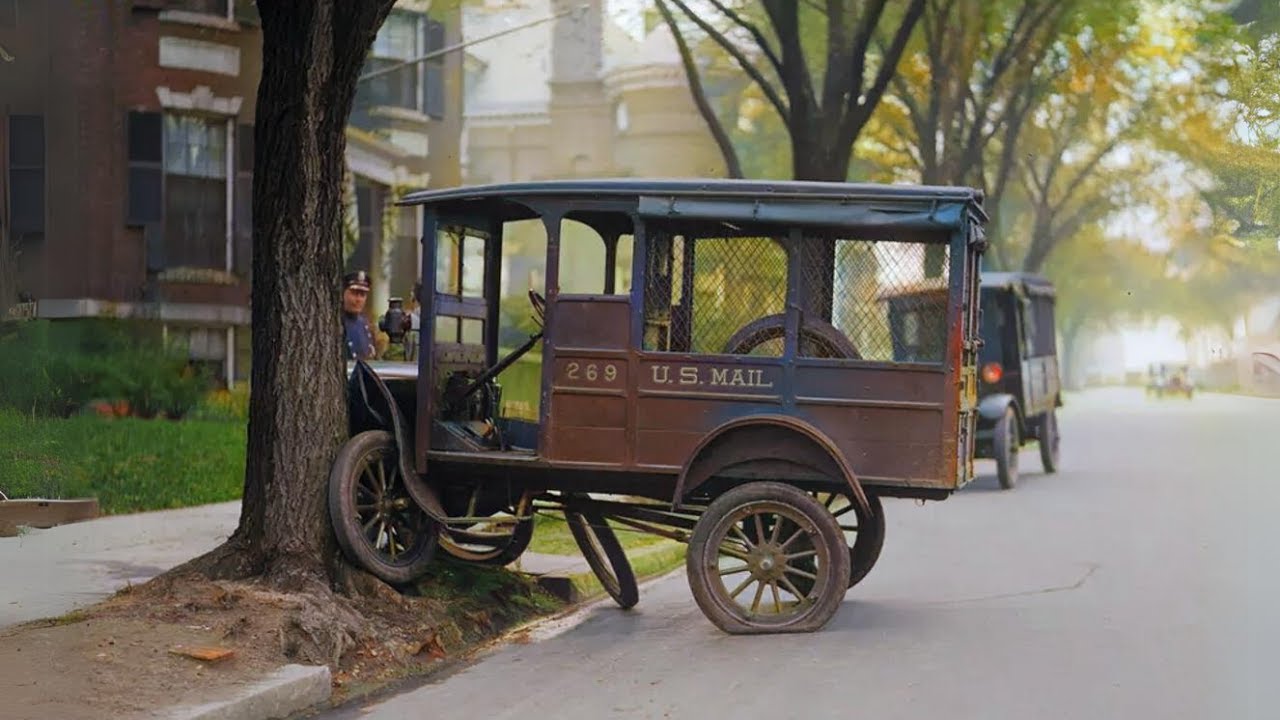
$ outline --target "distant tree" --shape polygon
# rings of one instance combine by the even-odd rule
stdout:
[[[1093,102],[1081,88],[1105,78],[1131,47],[1140,3],[1130,0],[931,0],[887,94],[859,146],[859,153],[878,164],[878,179],[976,187],[984,191],[988,216],[989,265],[1006,268],[1021,264],[1014,250],[1028,251],[1026,242],[1017,243],[1013,230],[1030,231],[1035,224],[1041,238],[1027,258],[1032,269],[1043,264],[1043,256],[1057,236],[1070,234],[1074,220],[1065,233],[1054,230],[1058,206],[1073,198],[1055,198],[1070,186],[1073,194],[1080,186],[1057,182],[1059,171],[1080,157],[1084,130],[1093,131],[1115,101],[1115,95]],[[1037,197],[1006,204],[1009,189],[1016,193],[1034,186],[1023,182],[1036,173],[1042,177],[1034,187]],[[1039,212],[1038,224],[1004,219],[1007,204],[1018,212]],[[926,275],[941,273],[942,253],[926,254]],[[1096,168],[1085,162],[1084,175],[1092,176]],[[1091,56],[1101,47],[1107,57]],[[1044,142],[1046,132],[1055,142]]]
[[[1038,106],[1055,76],[1051,59],[1059,35],[1066,32],[1075,0],[928,0],[920,26],[892,83],[890,92],[876,113],[875,130],[866,144],[889,170],[926,184],[968,185],[985,189],[992,208],[996,206],[1014,166],[1014,150],[1029,111]],[[1007,152],[988,152],[998,146]]]
[[[1056,325],[1063,342],[1059,354],[1064,382],[1070,387],[1078,387],[1082,379],[1079,361],[1082,342],[1092,334],[1112,328],[1117,322],[1154,317],[1172,308],[1169,294],[1177,290],[1166,276],[1166,258],[1131,240],[1106,237],[1096,222],[1084,228],[1052,257],[1045,270],[1057,287]]]
[[[1177,153],[1208,176],[1199,185],[1202,198],[1214,214],[1218,232],[1241,242],[1271,245],[1280,237],[1280,9],[1267,13],[1258,7],[1258,18],[1246,26],[1218,25],[1197,54],[1203,68],[1194,93],[1186,94],[1175,109],[1181,121],[1178,126],[1163,129],[1162,137],[1166,148]],[[1275,22],[1269,33],[1265,22],[1268,18]]]
[[[801,180],[845,181],[848,177],[854,144],[884,96],[915,28],[924,13],[926,0],[906,0],[898,4],[882,0],[833,0],[801,2],[794,0],[707,0],[696,9],[684,0],[655,0],[656,7],[678,42],[694,96],[725,157],[727,166],[741,174],[742,165],[723,122],[706,96],[699,68],[692,58],[688,36],[695,28],[738,66],[782,121],[791,150],[791,177]]]

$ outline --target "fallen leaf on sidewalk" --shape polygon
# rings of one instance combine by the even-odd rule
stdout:
[[[210,647],[194,647],[190,648],[182,646],[171,648],[169,652],[173,654],[208,662],[223,660],[234,655],[234,650],[226,648]]]

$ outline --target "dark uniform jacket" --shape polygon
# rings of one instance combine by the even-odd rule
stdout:
[[[344,313],[343,319],[347,352],[346,355],[348,359],[360,359],[367,360],[372,358],[375,352],[373,337],[366,318],[362,315],[355,315]]]

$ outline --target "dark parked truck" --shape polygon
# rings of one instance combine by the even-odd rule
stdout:
[[[350,377],[351,438],[341,450],[330,476],[330,509],[340,546],[351,559],[393,584],[414,581],[438,551],[472,562],[508,564],[529,545],[535,510],[560,510],[603,587],[625,608],[638,601],[634,575],[613,531],[618,526],[688,542],[687,573],[695,601],[712,623],[729,633],[809,632],[823,626],[878,559],[885,534],[882,496],[942,499],[971,480],[978,405],[978,266],[984,246],[981,194],[971,189],[797,182],[597,180],[509,184],[423,192],[403,201],[422,210],[422,287],[416,363],[354,363]],[[499,380],[507,369],[540,355],[536,412],[507,413]],[[508,267],[515,247],[545,247],[544,281],[523,285],[538,274]],[[536,326],[523,343],[499,323],[530,314]],[[894,316],[887,298],[914,293],[909,318]]]
[[[1062,405],[1054,314],[1055,290],[1050,281],[1038,275],[1026,273],[982,273],[981,278],[981,333],[978,436],[977,457],[996,459],[998,480],[1003,488],[1010,489],[1016,485],[1019,471],[1018,450],[1032,440],[1038,441],[1042,466],[1046,473],[1056,473],[1059,461],[1059,431],[1055,410]]]

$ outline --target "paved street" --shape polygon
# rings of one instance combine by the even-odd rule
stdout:
[[[0,539],[0,627],[41,618],[54,617],[101,600],[130,583],[140,583],[217,546],[235,530],[239,515],[239,501],[178,510],[110,517],[43,530],[31,530],[18,537]]]
[[[1280,493],[1280,401],[1208,395],[1191,400],[1146,401],[1138,391],[1101,390],[1074,397],[1062,414],[1064,471],[1042,477],[1034,448],[1023,455],[1023,482],[1013,493],[1000,492],[988,466],[975,484],[943,503],[889,502],[887,547],[879,564],[823,632],[811,635],[745,638],[724,636],[700,615],[681,572],[643,588],[640,605],[629,613],[603,603],[589,610],[585,621],[552,638],[500,650],[468,669],[368,707],[342,708],[328,718],[415,718],[444,711],[495,720],[506,718],[952,718],[1274,718],[1280,703],[1280,684],[1272,677],[1280,647]]]

